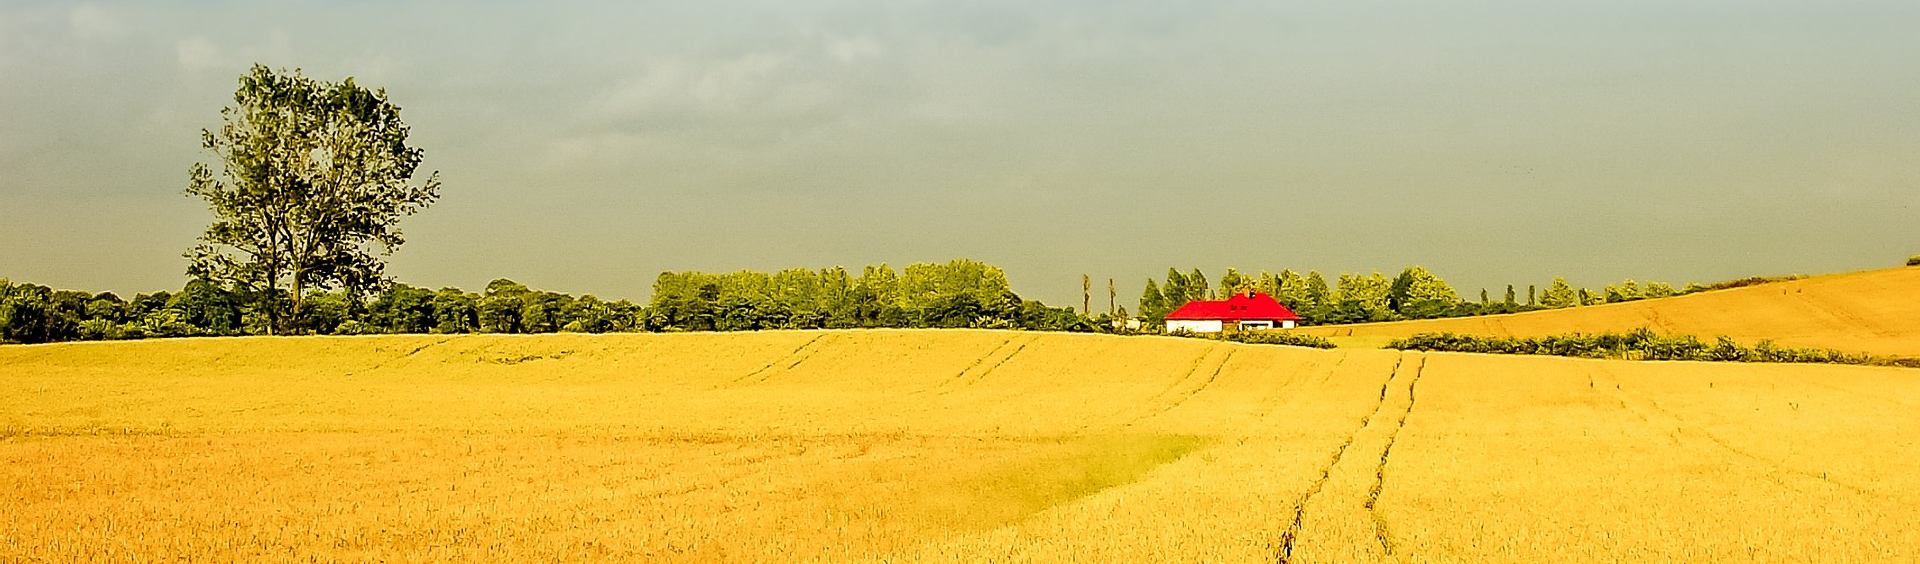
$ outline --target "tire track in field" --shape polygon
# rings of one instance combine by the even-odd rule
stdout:
[[[786,369],[790,369],[812,355],[807,349],[824,338],[828,335],[822,334],[814,337],[787,354],[747,374],[729,381],[719,388],[730,387],[741,384],[748,385],[760,383],[765,381],[772,376],[771,372],[776,367],[790,359],[800,358],[787,365]],[[807,352],[805,356],[801,356],[803,352]]]
[[[907,395],[917,395],[938,389],[946,388],[950,384],[964,380],[968,373],[981,365],[1012,343],[1016,337],[1010,337],[1004,341],[992,347],[985,353],[975,359],[953,375],[936,382],[934,386],[913,391]]]
[[[1184,374],[1162,390],[1138,402],[1140,406],[1147,406],[1168,396],[1202,371],[1204,366],[1211,364],[1208,359],[1228,345],[1222,344],[1212,344],[1196,358]],[[1130,418],[1121,426],[1129,427],[1134,423],[1150,415],[1142,414]],[[1146,411],[1152,408],[1145,409],[1123,409],[1108,417],[1116,417],[1128,411]],[[1229,348],[1227,356],[1231,356],[1232,352]],[[1218,369],[1213,372],[1217,375]]]
[[[1262,409],[1250,416],[1248,426],[1260,426],[1280,408],[1284,401],[1283,393],[1294,388],[1331,381],[1331,377],[1350,356],[1349,352],[1340,352],[1339,356],[1331,366],[1325,366],[1324,355],[1316,355],[1295,371],[1305,375],[1273,388],[1261,402]]]
[[[1273,561],[1279,564],[1292,564],[1300,533],[1303,529],[1309,505],[1323,490],[1332,477],[1334,470],[1344,458],[1346,452],[1356,441],[1361,432],[1368,428],[1385,407],[1385,398],[1404,361],[1404,354],[1397,358],[1386,379],[1382,384],[1380,393],[1373,410],[1363,417],[1360,423],[1333,451],[1327,462],[1321,467],[1319,475],[1297,499],[1293,505],[1293,517],[1287,528],[1282,531],[1279,541],[1273,548]]]
[[[958,387],[963,388],[971,387],[983,381],[997,369],[1025,350],[1025,348],[1043,338],[1035,335],[1020,343],[991,364],[975,373],[971,378],[961,378],[966,372],[956,376]],[[945,395],[953,392],[957,388],[948,388],[939,392],[940,395]],[[983,357],[981,360],[991,357],[991,353],[988,357]],[[1014,339],[1009,339],[1010,344]]]
[[[1407,406],[1400,414],[1381,452],[1375,471],[1375,479],[1364,505],[1372,518],[1376,540],[1385,555],[1391,558],[1395,556],[1396,552],[1384,514],[1378,509],[1378,500],[1383,490],[1391,451],[1397,440],[1416,404],[1415,390],[1428,360],[1422,357],[1407,385]]]
[[[1870,497],[1885,498],[1889,495],[1865,487],[1832,478],[1829,473],[1804,470],[1787,465],[1784,461],[1776,460],[1734,446],[1708,430],[1691,424],[1678,413],[1661,406],[1652,399],[1625,391],[1618,376],[1603,366],[1594,366],[1595,370],[1605,375],[1611,386],[1602,385],[1595,388],[1613,397],[1619,404],[1645,421],[1659,427],[1669,427],[1668,436],[1678,444],[1682,436],[1687,436],[1713,445],[1731,454],[1759,463],[1767,469],[1769,474],[1784,473]],[[1776,478],[1771,478],[1778,484],[1789,489],[1800,490]],[[1630,403],[1639,403],[1645,406],[1645,410],[1633,407]]]
[[[1206,380],[1192,390],[1181,394],[1166,406],[1147,414],[1136,417],[1124,426],[1130,426],[1142,420],[1161,415],[1178,407],[1210,386],[1216,381],[1238,348],[1229,348],[1225,354]]]
[[[1222,347],[1222,343],[1215,343],[1210,345],[1199,354],[1192,362],[1186,372],[1176,379],[1165,388],[1138,401],[1135,405],[1144,405],[1155,401],[1166,395],[1193,377],[1213,354]],[[1086,421],[1075,428],[1074,433],[1085,431],[1093,427],[1096,423],[1114,420],[1131,411],[1139,410],[1131,407],[1117,410],[1100,417]],[[1143,417],[1135,417],[1128,419],[1122,426],[1129,426]]]

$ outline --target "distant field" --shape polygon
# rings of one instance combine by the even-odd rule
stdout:
[[[1920,356],[1920,268],[1907,268],[1833,275],[1661,299],[1493,316],[1302,328],[1300,332],[1327,337],[1371,338],[1368,343],[1425,332],[1449,332],[1499,336],[1539,336],[1577,332],[1624,331],[1644,327],[1663,333],[1696,335],[1708,340],[1723,334],[1749,344],[1766,338],[1788,346],[1827,348],[1894,356]]]
[[[0,347],[0,561],[320,561],[1346,562],[1888,562],[1920,559],[1920,419],[1920,370],[1840,366],[1660,363],[1278,347],[1184,339],[985,331],[878,330],[712,334],[197,339]]]

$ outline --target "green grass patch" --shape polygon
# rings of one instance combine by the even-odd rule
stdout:
[[[1045,509],[1089,496],[1106,489],[1133,483],[1152,469],[1174,461],[1206,445],[1205,438],[1183,435],[1101,435],[1054,439],[1044,455],[958,479],[919,496],[908,510],[953,529],[985,529],[1008,524]]]

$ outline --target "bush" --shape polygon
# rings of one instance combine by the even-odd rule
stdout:
[[[1920,266],[1920,255],[1915,255],[1907,259],[1906,264],[1908,266]]]
[[[1247,330],[1231,332],[1197,334],[1183,329],[1167,333],[1171,336],[1202,338],[1250,344],[1261,344],[1295,346],[1325,349],[1331,349],[1336,347],[1332,342],[1322,337],[1279,330]]]
[[[1884,357],[1826,349],[1780,347],[1770,341],[1763,341],[1751,347],[1741,345],[1729,337],[1719,336],[1712,345],[1689,335],[1658,335],[1645,327],[1626,333],[1570,334],[1528,338],[1479,336],[1447,333],[1421,333],[1390,342],[1386,348],[1406,350],[1568,356],[1572,357],[1637,360],[1674,360],[1740,362],[1819,363],[1909,367],[1920,368],[1920,359]]]

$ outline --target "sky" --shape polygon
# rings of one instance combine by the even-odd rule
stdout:
[[[1590,288],[1628,278],[1685,284],[1754,275],[1847,271],[1897,266],[1920,249],[1920,2],[1905,1],[1516,1],[1172,2],[1124,1],[512,2],[6,2],[0,4],[0,277],[67,288],[128,293],[181,287],[187,250],[212,218],[202,202],[184,195],[190,165],[214,160],[198,144],[201,129],[216,128],[241,74],[254,63],[387,89],[444,184],[442,201],[399,224],[409,241],[390,258],[389,273],[412,285],[477,289],[502,276],[545,290],[643,300],[661,270],[731,271],[978,259],[1004,267],[1019,294],[1058,305],[1079,304],[1081,274],[1118,281],[1120,303],[1132,309],[1146,278],[1199,267],[1216,281],[1225,268],[1369,273],[1422,264],[1469,295],[1563,277]]]

